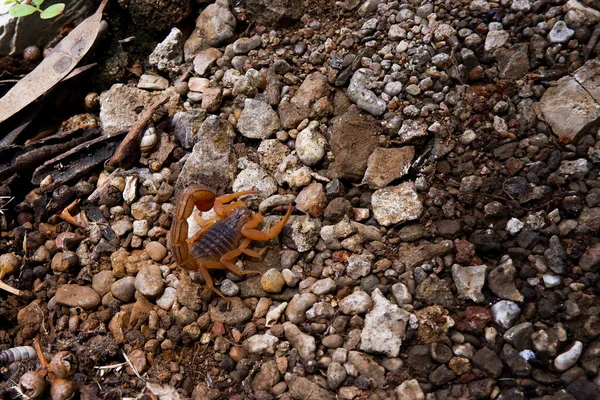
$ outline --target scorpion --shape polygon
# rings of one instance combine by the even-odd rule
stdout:
[[[229,304],[228,300],[219,290],[215,288],[209,270],[214,269],[226,269],[238,275],[253,274],[261,274],[257,270],[242,270],[234,264],[233,260],[243,254],[260,259],[267,247],[258,252],[248,248],[252,240],[259,241],[267,241],[276,237],[282,230],[290,216],[293,208],[291,202],[288,206],[286,214],[280,221],[265,232],[255,228],[260,224],[264,217],[260,214],[251,211],[242,200],[235,200],[240,197],[259,193],[255,190],[250,190],[238,192],[217,197],[214,191],[202,186],[191,186],[183,191],[175,211],[173,221],[169,235],[171,250],[177,265],[190,270],[200,271],[206,284],[206,290],[210,290],[221,297]],[[188,224],[187,220],[193,212],[194,207],[203,212],[214,210],[216,217],[206,219],[196,218],[201,228],[194,236],[188,239]]]

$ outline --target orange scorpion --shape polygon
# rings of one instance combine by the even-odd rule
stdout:
[[[250,210],[242,200],[230,202],[244,195],[257,194],[255,190],[242,191],[217,197],[214,191],[202,186],[192,186],[183,191],[175,212],[169,236],[172,253],[175,258],[176,264],[184,268],[201,272],[206,284],[206,290],[211,290],[228,302],[222,293],[214,287],[213,282],[208,270],[213,269],[226,269],[238,275],[249,274],[261,274],[257,270],[242,270],[235,265],[233,260],[242,254],[253,257],[260,258],[267,247],[258,252],[247,248],[252,240],[261,241],[267,241],[276,237],[282,230],[292,212],[291,202],[284,217],[266,232],[255,229],[263,219],[263,216]],[[205,212],[213,209],[216,216],[207,220],[201,219],[197,221],[201,227],[200,231],[192,237],[188,238],[188,225],[187,220],[193,212],[194,205],[199,211]]]

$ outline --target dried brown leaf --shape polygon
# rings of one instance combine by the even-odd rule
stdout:
[[[108,1],[103,0],[97,11],[72,30],[35,69],[16,84],[5,96],[0,99],[0,122],[4,121],[21,110],[59,82],[72,71],[75,66],[88,51],[91,47],[98,34],[102,17],[102,12]]]

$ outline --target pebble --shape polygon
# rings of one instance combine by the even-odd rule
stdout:
[[[366,312],[372,308],[373,302],[370,296],[365,292],[361,290],[357,290],[339,301],[339,307],[341,312],[345,314],[349,314],[353,315],[362,314]]]
[[[311,166],[318,164],[323,158],[326,152],[327,141],[323,135],[318,131],[319,123],[316,121],[311,121],[308,126],[299,132],[296,138],[295,144],[295,148],[298,156],[304,165]]]
[[[304,293],[300,294],[295,294],[291,300],[290,300],[285,312],[286,317],[291,323],[298,324],[304,322],[306,318],[305,313],[318,299],[317,296],[312,293]]]
[[[238,121],[237,128],[243,136],[252,139],[267,139],[280,128],[280,121],[277,114],[268,103],[260,100],[252,99],[245,99],[244,108]]]
[[[92,288],[97,292],[99,296],[103,296],[111,290],[111,286],[116,280],[111,270],[103,270],[94,275],[92,279]]]
[[[155,301],[157,305],[164,310],[169,311],[177,299],[177,293],[176,289],[171,287],[166,287],[162,295]]]
[[[73,284],[66,284],[59,287],[56,292],[55,297],[57,303],[63,305],[71,307],[79,307],[85,310],[92,310],[96,308],[100,305],[101,301],[99,294],[90,287],[86,286],[81,286]]]
[[[271,356],[275,354],[276,345],[279,343],[279,339],[273,335],[267,334],[259,334],[250,337],[243,342],[243,346],[249,354],[262,355]]]
[[[394,389],[397,400],[425,400],[425,395],[417,380],[415,378],[410,380],[406,380],[401,384]]]
[[[119,300],[125,303],[129,303],[135,301],[135,290],[136,292],[135,283],[135,278],[130,276],[119,279],[111,285],[111,292],[114,297]]]
[[[167,37],[160,43],[156,47],[149,57],[149,64],[156,67],[159,71],[178,71],[183,61],[183,34],[178,28],[172,28]],[[166,85],[168,86],[168,82],[165,78],[161,78],[166,81]]]
[[[405,222],[418,219],[423,212],[423,206],[415,189],[414,183],[410,182],[406,182],[400,185],[386,188],[375,191],[372,196],[371,201],[373,209],[373,214],[378,223],[384,226]]]
[[[509,329],[514,323],[519,316],[521,312],[520,307],[515,303],[511,301],[505,300],[501,300],[493,305],[491,308],[492,317],[495,323],[505,329]]]
[[[261,275],[261,285],[264,290],[269,293],[277,293],[281,291],[285,285],[285,281],[281,272],[277,269],[271,268]]]
[[[554,361],[554,365],[557,370],[561,372],[565,371],[571,367],[576,364],[583,350],[583,344],[579,341],[575,341],[573,345],[566,351],[558,355]]]
[[[285,322],[283,325],[285,337],[290,343],[298,352],[298,355],[302,358],[306,360],[315,358],[316,347],[316,343],[315,338],[307,334],[302,332],[297,326],[290,322]]]
[[[333,279],[329,278],[318,280],[312,285],[311,290],[315,295],[320,296],[328,294],[332,292],[336,289],[336,285]]]
[[[557,21],[548,35],[548,39],[550,43],[565,43],[572,38],[575,33],[575,31],[569,28],[564,21]]]
[[[140,270],[135,278],[135,289],[142,295],[151,298],[159,297],[163,292],[164,286],[161,269],[156,265],[146,265],[140,269]]]
[[[483,265],[468,267],[462,267],[456,264],[452,266],[452,276],[460,298],[469,299],[475,302],[484,302],[484,296],[481,291],[485,283],[485,274],[488,266]]]
[[[167,250],[164,245],[158,242],[154,241],[148,243],[145,248],[146,253],[150,256],[151,259],[157,262],[162,262],[164,258],[165,258],[167,254]]]
[[[406,326],[409,319],[410,313],[393,304],[383,296],[380,290],[377,287],[372,294],[372,299],[374,306],[365,317],[365,322],[364,327],[361,333],[361,344],[360,349],[368,352],[383,353],[390,357],[398,357],[401,345],[405,335]],[[342,308],[340,303],[340,309]]]

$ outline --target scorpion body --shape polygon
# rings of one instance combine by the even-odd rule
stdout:
[[[252,240],[265,241],[273,239],[280,233],[291,214],[292,206],[290,202],[285,216],[266,232],[255,229],[263,219],[263,216],[248,209],[242,200],[232,201],[241,196],[258,193],[254,191],[245,191],[217,197],[214,192],[207,188],[199,186],[184,189],[176,209],[173,222],[169,235],[169,240],[176,264],[187,269],[200,271],[206,283],[206,287],[225,299],[221,292],[214,288],[212,278],[207,270],[214,269],[226,269],[236,274],[260,274],[260,271],[242,270],[234,264],[233,260],[243,254],[254,257],[260,258],[266,248],[258,252],[247,248]],[[200,219],[198,222],[202,229],[191,238],[187,238],[189,227],[187,220],[192,214],[194,207],[201,211],[214,210],[216,216],[208,220]]]

